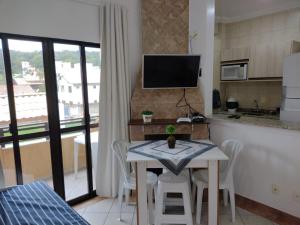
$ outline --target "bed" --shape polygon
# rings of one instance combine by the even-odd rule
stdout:
[[[37,181],[29,184],[21,185],[6,189],[0,192],[0,224],[3,225],[86,225],[90,224],[86,221],[59,196],[44,182]]]

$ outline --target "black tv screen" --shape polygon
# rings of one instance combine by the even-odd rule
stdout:
[[[199,74],[200,70],[200,55],[144,55],[143,62],[143,88],[190,88],[197,87]]]

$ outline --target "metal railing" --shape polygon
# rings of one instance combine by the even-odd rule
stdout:
[[[27,135],[42,132],[48,131],[49,130],[48,121],[36,121],[33,123],[34,122],[23,123],[19,125],[18,126],[18,135]],[[86,125],[84,123],[85,119],[83,118],[73,118],[71,119],[61,120],[60,123],[61,129],[69,128],[73,127],[82,126]],[[4,126],[0,126],[0,141],[3,137],[7,138],[11,136],[10,128],[9,124]],[[90,124],[93,125],[97,125],[99,121],[99,116],[91,116],[90,120]],[[4,147],[6,143],[5,142],[1,143],[0,142],[0,147]],[[48,137],[45,138],[48,139]]]

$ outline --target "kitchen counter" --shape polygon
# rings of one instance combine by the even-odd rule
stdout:
[[[214,113],[211,119],[212,120],[219,120],[228,121],[236,123],[248,124],[253,125],[268,127],[285,129],[294,130],[299,130],[300,132],[300,123],[294,123],[284,122],[280,120],[278,115],[270,115],[258,116],[242,115],[241,113],[237,113],[237,115],[241,115],[239,119],[232,118],[228,118],[229,114],[225,111],[221,111],[221,112]]]

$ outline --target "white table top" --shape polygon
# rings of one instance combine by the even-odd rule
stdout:
[[[217,147],[214,148],[192,159],[192,161],[200,161],[219,160],[228,160],[228,157]],[[148,162],[159,161],[156,159],[152,158],[139,154],[131,152],[128,152],[127,157],[127,161],[130,162],[136,162],[143,161]],[[131,144],[132,147],[146,142],[148,141],[136,141]],[[197,141],[205,143],[213,144],[211,141],[207,140],[194,140]]]

